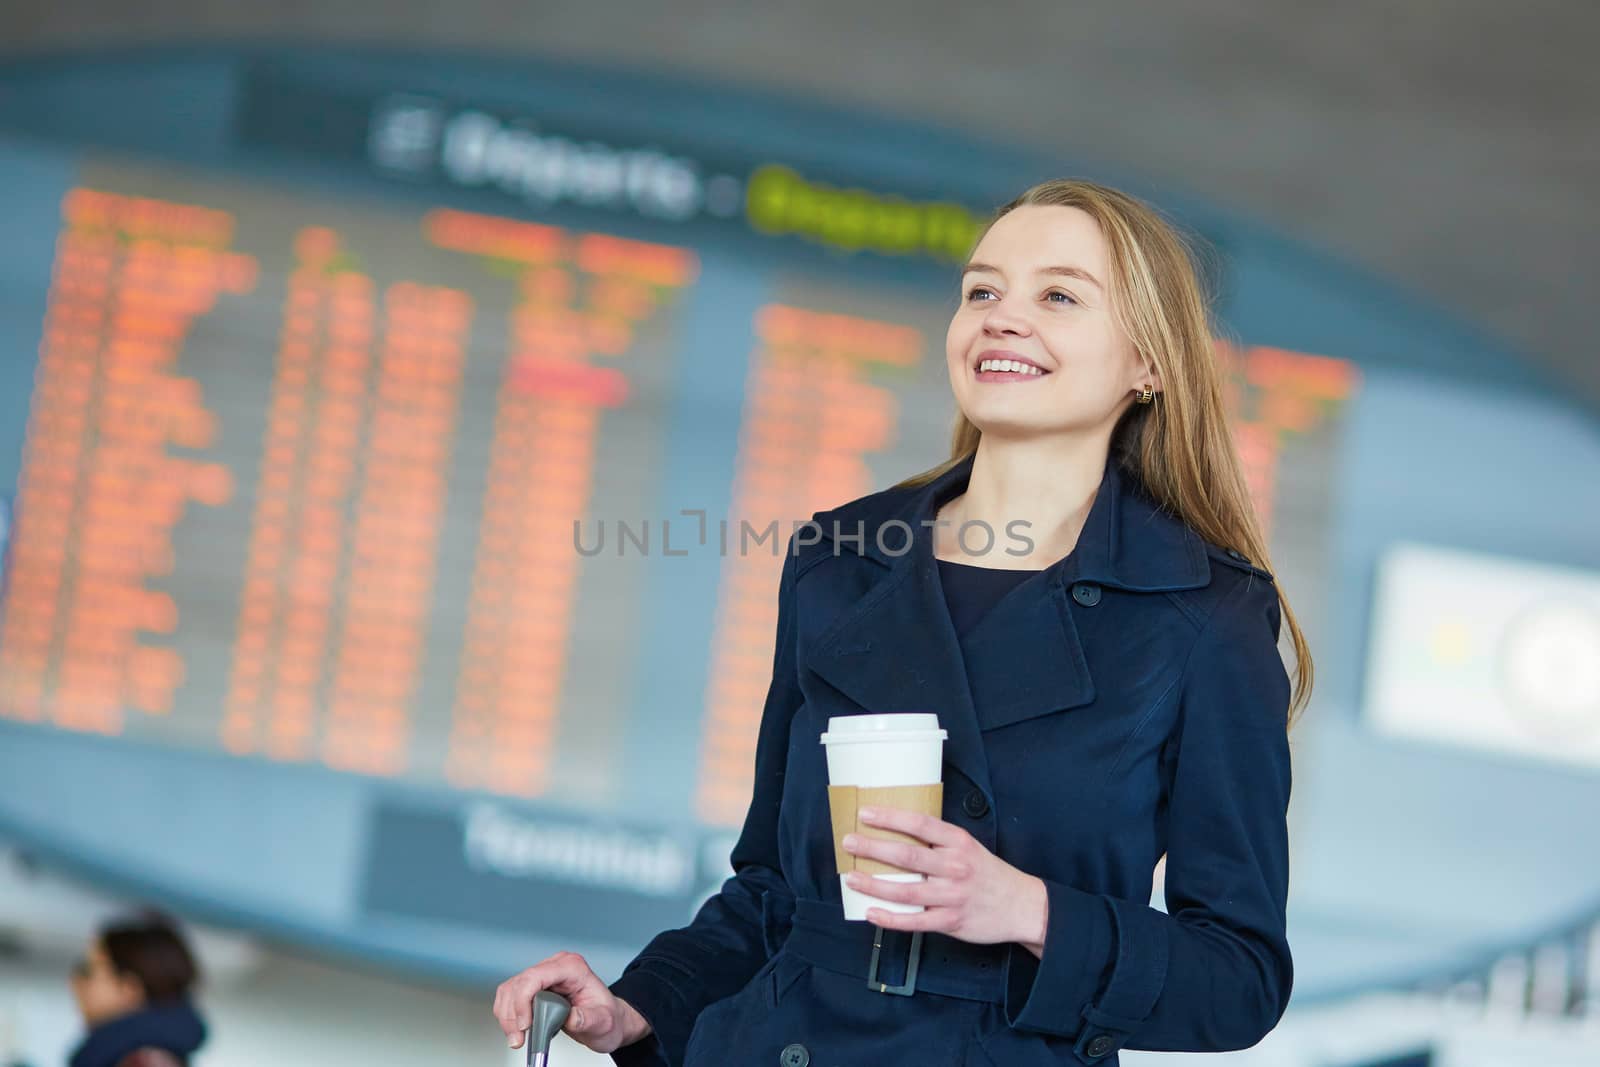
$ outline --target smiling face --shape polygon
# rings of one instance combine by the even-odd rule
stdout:
[[[954,395],[964,415],[986,435],[1013,437],[1104,429],[1107,436],[1139,387],[1160,385],[1112,314],[1108,246],[1094,218],[1080,208],[1024,204],[998,219],[979,242],[962,276],[961,301],[947,332],[947,362]]]

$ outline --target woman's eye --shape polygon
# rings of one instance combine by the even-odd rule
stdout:
[[[1069,294],[1059,290],[1052,290],[1046,293],[1046,298],[1058,296],[1063,297],[1067,303],[1077,304],[1077,301]]]
[[[967,291],[966,297],[969,301],[974,299],[979,294],[986,294],[990,293],[990,290],[980,287],[976,287]]]

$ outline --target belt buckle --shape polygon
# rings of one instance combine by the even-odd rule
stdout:
[[[882,947],[883,927],[875,927],[873,947],[866,983],[868,988],[884,994],[911,996],[915,990],[923,936],[923,931],[913,931],[907,962],[905,982],[898,986],[890,986],[877,980],[877,975]]]

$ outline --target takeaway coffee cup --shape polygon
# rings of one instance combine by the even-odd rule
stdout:
[[[844,851],[842,837],[852,832],[879,839],[907,841],[920,844],[920,839],[860,823],[856,813],[864,806],[905,808],[939,817],[942,811],[942,745],[948,733],[939,727],[937,715],[928,712],[831,717],[820,739],[825,748],[829,775],[829,799],[837,869],[839,873],[845,920],[865,920],[869,906],[899,913],[921,912],[924,907],[883,900],[851,888],[844,880],[852,869],[901,883],[922,881],[924,876]]]

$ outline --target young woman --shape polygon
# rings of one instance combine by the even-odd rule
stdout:
[[[567,1032],[624,1065],[1115,1064],[1117,1048],[1216,1051],[1252,1046],[1276,1025],[1288,1002],[1294,972],[1285,933],[1290,714],[1310,693],[1311,657],[1269,565],[1227,426],[1205,302],[1187,244],[1153,209],[1123,193],[1085,181],[1051,181],[1029,190],[997,214],[966,263],[947,339],[948,372],[960,412],[949,462],[898,485],[814,516],[816,527],[792,538],[782,571],[774,675],[759,730],[754,797],[731,861],[736,873],[685,928],[659,934],[608,989],[579,956],[563,952],[502,983],[493,1010],[516,1048],[535,992],[551,987],[573,1000]],[[845,840],[847,849],[927,876],[916,885],[850,877],[879,898],[925,906],[915,914],[871,910],[866,923],[842,920],[820,735],[831,715],[933,710],[946,730],[943,819],[886,809],[863,821],[912,840]],[[1293,692],[1277,647],[1284,621],[1299,675]],[[1154,867],[1165,854],[1165,912],[1149,905]]]
[[[198,977],[195,963],[180,933],[171,922],[156,913],[141,918],[108,924],[98,934],[72,972],[72,990],[87,1028],[87,1035],[70,1056],[69,1067],[183,1067],[205,1040],[206,1028],[189,997]]]

